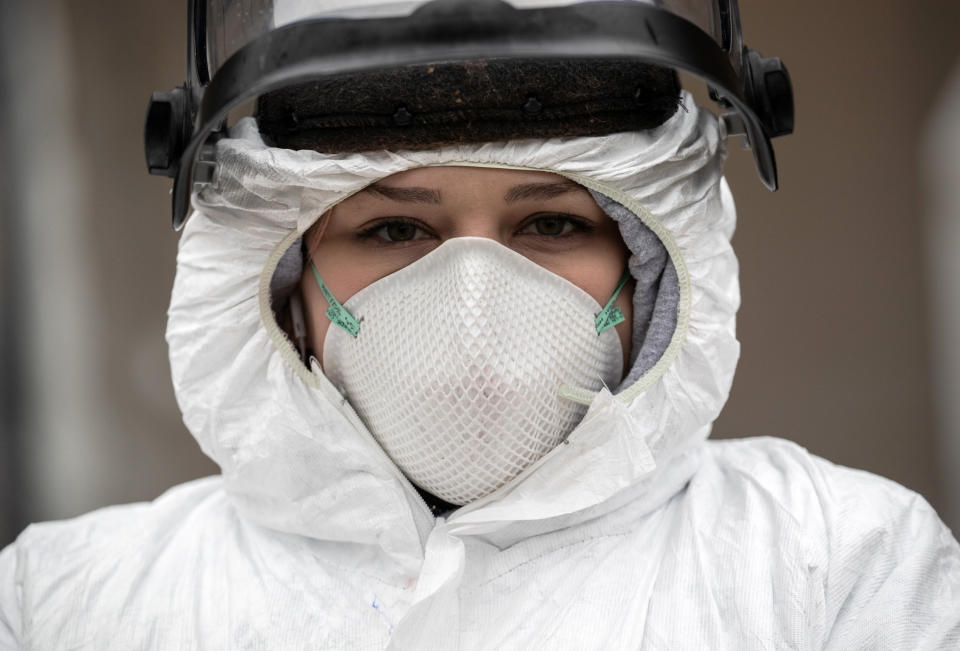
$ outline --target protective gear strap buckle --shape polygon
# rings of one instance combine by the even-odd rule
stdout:
[[[329,306],[325,313],[332,323],[341,328],[353,337],[357,338],[361,323],[336,299],[327,287],[321,277],[313,261],[311,259],[311,268],[317,283],[327,301]]]
[[[598,336],[605,331],[625,321],[625,317],[619,307],[613,304],[624,286],[630,277],[629,269],[625,269],[611,297],[595,319],[595,325]]]

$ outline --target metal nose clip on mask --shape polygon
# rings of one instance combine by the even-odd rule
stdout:
[[[498,489],[559,444],[581,420],[587,408],[557,395],[564,383],[591,391],[616,385],[622,377],[622,347],[614,326],[624,318],[612,304],[628,277],[626,273],[606,306],[602,306],[580,288],[495,241],[484,238],[452,238],[416,262],[368,286],[340,306],[313,270],[329,302],[332,323],[323,345],[323,369],[328,378],[343,391],[380,444],[406,476],[422,488],[452,504],[465,505]]]

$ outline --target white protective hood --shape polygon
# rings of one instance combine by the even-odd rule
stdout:
[[[245,517],[263,526],[320,540],[354,543],[365,558],[374,547],[392,569],[417,574],[429,536],[542,532],[595,516],[627,501],[644,500],[652,510],[682,486],[693,472],[695,453],[727,397],[739,351],[733,320],[739,301],[736,260],[729,243],[735,219],[731,196],[721,176],[724,142],[714,115],[698,110],[687,96],[686,106],[659,129],[605,137],[456,146],[434,151],[327,155],[311,151],[280,150],[265,146],[251,120],[241,122],[230,138],[218,142],[218,183],[194,198],[196,210],[182,236],[168,329],[174,384],[185,422],[202,447],[222,468],[226,490]],[[680,295],[677,323],[671,343],[658,364],[616,397],[605,391],[597,396],[583,422],[564,444],[493,495],[454,512],[439,533],[426,506],[361,423],[351,407],[319,371],[306,369],[275,321],[270,305],[269,282],[284,251],[328,208],[379,179],[404,170],[427,165],[506,166],[556,172],[618,201],[638,216],[661,238],[678,272]]]
[[[795,445],[774,439],[704,442],[729,389],[738,353],[733,317],[738,304],[737,264],[729,245],[734,209],[721,174],[724,141],[715,117],[694,108],[687,95],[686,106],[658,130],[593,138],[489,144],[428,152],[329,155],[266,148],[249,120],[218,145],[219,180],[199,196],[182,238],[168,330],[175,389],[188,427],[224,475],[187,483],[148,503],[106,508],[72,520],[31,526],[0,554],[0,648],[49,649],[765,649],[956,649],[960,643],[960,547],[922,498],[891,482],[818,459]],[[659,235],[678,273],[677,327],[660,360],[628,387],[594,396],[586,418],[569,439],[500,491],[436,519],[324,376],[305,368],[275,322],[269,296],[271,275],[285,249],[329,206],[392,172],[436,164],[515,166],[561,173],[627,207]]]

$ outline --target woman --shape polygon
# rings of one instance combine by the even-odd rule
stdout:
[[[630,117],[601,131],[497,136],[416,147],[409,141],[323,154],[311,141],[292,143],[269,125],[292,123],[286,106],[274,122],[262,103],[258,121],[243,120],[216,146],[217,180],[197,193],[181,240],[167,333],[175,388],[186,425],[223,474],[178,486],[151,503],[107,508],[70,521],[33,525],[0,554],[0,648],[63,649],[315,648],[428,649],[809,648],[955,648],[960,642],[960,547],[922,498],[889,481],[831,464],[784,440],[705,441],[727,397],[739,353],[734,320],[739,301],[736,260],[730,245],[736,213],[722,174],[726,138],[719,121],[667,84],[663,114],[639,127]]]
[[[659,128],[613,136],[455,146],[416,152],[333,155],[268,147],[249,119],[218,145],[219,183],[201,194],[182,238],[168,330],[174,381],[187,426],[224,474],[177,487],[152,503],[101,510],[73,521],[32,526],[0,558],[0,639],[29,648],[776,648],[948,648],[958,640],[960,556],[956,543],[924,500],[892,482],[832,465],[783,440],[704,441],[726,397],[736,361],[737,264],[729,244],[735,212],[721,173],[724,152],[716,118],[693,108],[678,111]],[[611,328],[595,319],[610,303],[625,319]],[[297,337],[301,301],[308,335]],[[618,290],[625,262],[632,280]]]

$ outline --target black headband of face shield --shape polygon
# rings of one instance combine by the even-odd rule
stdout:
[[[258,127],[269,144],[289,149],[312,149],[329,153],[369,151],[387,149],[424,150],[449,145],[505,141],[512,139],[593,136],[658,127],[677,111],[680,99],[680,84],[675,70],[631,60],[581,60],[553,61],[512,59],[453,62],[336,76],[269,92],[259,97],[256,112]]]
[[[185,221],[194,184],[210,181],[214,173],[213,143],[223,135],[229,110],[252,99],[260,97],[260,117],[280,145],[303,136],[313,149],[328,143],[332,150],[354,147],[399,148],[406,142],[430,144],[429,129],[438,127],[443,142],[462,142],[480,121],[489,135],[541,137],[551,129],[570,127],[595,110],[613,131],[648,128],[676,105],[672,69],[686,70],[705,80],[726,115],[729,133],[744,133],[753,153],[762,181],[773,190],[778,184],[770,138],[793,131],[793,106],[790,79],[779,59],[766,59],[745,48],[733,56],[695,25],[663,9],[640,2],[593,2],[538,9],[517,9],[501,0],[434,0],[405,17],[307,20],[280,27],[252,40],[231,56],[207,81],[204,0],[191,0],[188,83],[167,93],[154,93],[147,116],[145,142],[149,172],[174,177],[173,220],[176,229]],[[465,114],[448,105],[423,103],[423,96],[439,97],[455,75],[482,68],[484,74],[461,78],[464,88],[475,86],[474,101]],[[522,67],[532,82],[511,90],[507,103],[489,102],[499,94],[475,82],[485,77],[497,83],[511,80]],[[383,91],[383,81],[393,74],[398,82],[416,79],[423,89],[437,69],[440,92],[414,93],[395,82],[396,99]],[[560,75],[568,89],[577,89],[576,78],[608,79],[609,84],[592,96],[564,96],[564,85],[555,83]],[[735,0],[718,0],[728,20],[724,38],[734,47],[740,42]],[[330,111],[333,97],[349,81],[357,106]],[[649,79],[653,85],[640,90],[639,78]],[[730,62],[742,61],[741,70],[735,71]],[[309,128],[296,126],[302,115]],[[572,118],[563,120],[566,103]],[[364,135],[364,120],[372,128]]]

